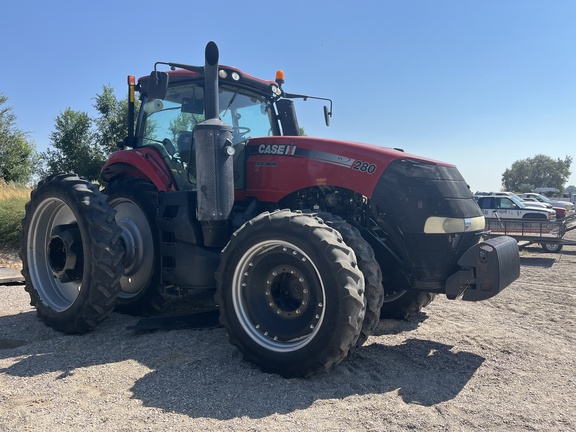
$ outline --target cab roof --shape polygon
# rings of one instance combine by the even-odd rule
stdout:
[[[270,95],[270,86],[274,85],[278,87],[278,82],[263,80],[250,75],[234,67],[223,65],[219,65],[219,79],[220,85],[226,83],[236,86],[252,89]],[[189,81],[198,81],[204,79],[204,74],[199,72],[194,72],[183,69],[177,69],[168,71],[169,79],[169,86],[182,83]],[[147,82],[150,75],[138,78],[139,90],[141,94],[147,94]]]

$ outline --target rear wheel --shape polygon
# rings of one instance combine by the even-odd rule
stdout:
[[[246,360],[256,363],[265,371],[280,374],[286,377],[308,376],[328,369],[345,358],[359,336],[364,316],[364,279],[355,261],[354,253],[342,240],[338,232],[324,224],[322,220],[312,215],[283,210],[270,213],[266,212],[249,221],[236,232],[222,253],[221,264],[216,274],[217,284],[216,301],[219,306],[221,324],[227,329],[230,342],[239,348]]]
[[[22,221],[23,231],[20,255],[23,263],[23,272],[26,282],[26,290],[31,298],[31,305],[36,307],[38,316],[49,326],[66,333],[83,333],[93,328],[113,310],[116,298],[120,290],[119,280],[123,270],[122,265],[123,249],[121,243],[121,231],[114,221],[114,212],[97,186],[73,174],[59,174],[43,180],[31,194],[31,200],[27,203],[25,216]]]
[[[118,296],[116,307],[116,311],[136,315],[149,315],[160,310],[166,301],[160,281],[159,242],[155,226],[157,195],[157,189],[150,183],[141,179],[131,178],[125,178],[111,182],[104,191],[109,197],[109,204],[116,212],[116,222],[122,231],[122,238],[125,248],[124,266],[125,270],[120,280],[121,290]]]
[[[544,251],[550,253],[559,253],[562,249],[563,245],[558,243],[542,243],[541,245]]]

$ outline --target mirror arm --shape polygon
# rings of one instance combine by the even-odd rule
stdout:
[[[333,102],[331,99],[327,98],[318,97],[298,94],[287,93],[283,92],[283,97],[291,99],[300,98],[306,101],[307,99],[311,99],[328,101],[330,106],[329,111],[326,106],[325,109],[325,117],[326,125],[329,126],[329,120],[332,116],[333,110]]]

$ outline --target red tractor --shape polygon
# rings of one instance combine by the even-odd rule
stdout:
[[[160,310],[168,297],[200,289],[215,290],[215,301],[231,343],[237,346],[246,358],[267,371],[287,376],[307,376],[327,369],[343,360],[352,348],[362,345],[383,317],[407,318],[431,302],[437,294],[474,301],[493,297],[520,276],[517,241],[505,236],[483,241],[484,218],[465,182],[455,166],[408,154],[401,150],[301,136],[292,99],[313,97],[284,92],[282,73],[273,81],[260,80],[232,67],[218,65],[218,47],[212,42],[207,45],[204,67],[172,63],[157,63],[152,73],[137,82],[129,76],[129,132],[119,151],[112,154],[100,173],[105,190],[73,174],[58,174],[41,181],[27,203],[21,254],[27,291],[43,323],[65,333],[82,333],[92,329],[114,310],[143,316]],[[134,91],[140,93],[140,108],[134,132]],[[331,102],[324,110],[327,125],[331,114]],[[158,64],[172,68],[168,73],[157,70]]]

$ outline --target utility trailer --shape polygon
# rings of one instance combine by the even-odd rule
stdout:
[[[514,238],[518,243],[519,249],[534,244],[540,244],[545,252],[556,253],[560,252],[564,245],[576,245],[576,241],[563,238],[567,232],[576,228],[576,214],[569,217],[553,221],[522,219],[514,219],[486,218],[486,229],[488,232],[485,237],[494,237],[504,235]]]

